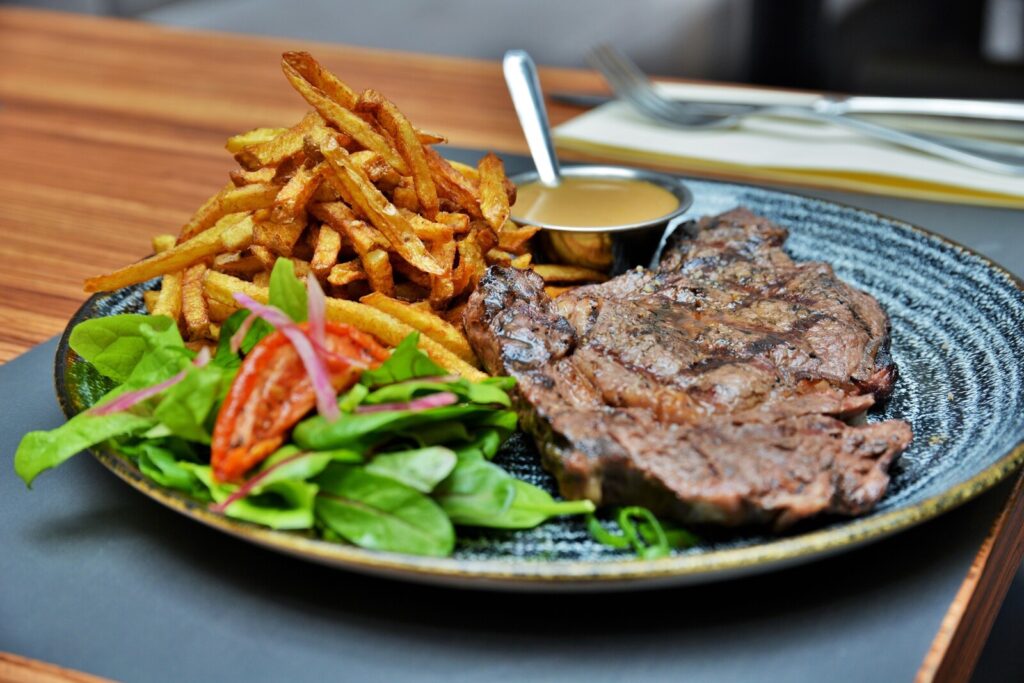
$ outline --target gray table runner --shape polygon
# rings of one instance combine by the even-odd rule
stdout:
[[[867,548],[803,567],[754,578],[691,588],[611,595],[518,595],[456,591],[375,579],[305,563],[248,545],[171,512],[120,482],[93,459],[82,456],[43,476],[29,493],[14,474],[9,461],[24,431],[53,428],[62,421],[52,390],[51,369],[55,343],[51,341],[0,368],[0,649],[125,681],[625,681],[911,681],[975,554],[1009,490],[1006,485],[935,521]],[[827,193],[834,197],[919,222],[984,250],[1020,273],[1024,247],[1008,235],[1021,214]],[[510,172],[524,162],[513,157]]]

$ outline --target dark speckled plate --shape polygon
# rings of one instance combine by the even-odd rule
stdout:
[[[1013,471],[1024,458],[1024,295],[1021,282],[981,256],[923,230],[869,212],[779,192],[731,184],[692,181],[695,202],[688,217],[715,213],[742,205],[791,229],[787,249],[797,260],[818,259],[831,263],[842,278],[876,296],[892,318],[892,352],[902,376],[890,401],[870,414],[868,420],[900,418],[912,423],[916,440],[895,464],[890,489],[875,511],[857,519],[826,519],[782,537],[745,534],[719,537],[664,559],[644,562],[592,542],[580,520],[557,521],[526,532],[463,532],[453,558],[436,559],[375,552],[237,522],[212,513],[183,496],[148,483],[127,459],[109,450],[96,449],[95,456],[120,477],[150,497],[201,522],[241,538],[300,557],[353,570],[425,582],[519,590],[608,589],[703,582],[779,568],[840,552],[888,536],[941,514],[988,489]],[[56,388],[63,408],[69,417],[91,404],[106,388],[101,377],[68,349],[66,332],[56,358]],[[87,318],[141,310],[144,285],[89,299],[67,327]],[[501,464],[521,477],[551,488],[552,484],[526,440],[516,436],[498,457]]]

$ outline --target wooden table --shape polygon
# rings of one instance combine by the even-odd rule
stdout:
[[[308,108],[286,83],[278,67],[281,51],[298,48],[296,42],[180,31],[131,22],[7,8],[0,9],[0,363],[59,333],[84,297],[82,279],[149,253],[153,233],[174,231],[222,182],[235,163],[222,147],[226,136],[258,126],[291,125]],[[306,46],[355,88],[372,86],[386,94],[421,128],[445,133],[453,145],[519,152],[526,149],[497,63],[329,45]],[[967,576],[919,672],[919,681],[962,681],[969,677],[1024,551],[1024,482],[1022,477]],[[0,654],[0,678],[18,680],[89,680],[75,673]],[[595,91],[603,88],[600,78],[590,71],[541,69],[544,89]],[[554,124],[566,120],[579,110],[554,104],[549,111]]]

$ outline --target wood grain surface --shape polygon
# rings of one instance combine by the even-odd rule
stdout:
[[[255,127],[293,125],[309,108],[288,84],[279,67],[281,52],[303,46],[357,89],[373,86],[394,101],[418,127],[444,134],[453,145],[519,152],[527,150],[497,63],[337,46],[174,30],[133,22],[5,8],[0,16],[0,363],[59,333],[83,299],[82,279],[147,255],[152,234],[176,231],[201,203],[223,185],[236,164],[223,147],[226,136]],[[600,90],[602,81],[595,73],[543,68],[541,76],[545,89]],[[564,121],[579,110],[554,105],[550,112],[553,122]]]
[[[285,49],[307,49],[356,88],[375,87],[397,103],[417,126],[446,135],[453,145],[522,153],[526,148],[497,63],[301,42],[176,30],[131,22],[0,7],[0,363],[60,332],[83,299],[82,279],[146,255],[150,250],[150,237],[157,232],[176,232],[198,205],[224,183],[235,163],[222,147],[226,136],[258,126],[283,126],[295,123],[308,108],[280,74],[279,59]],[[919,681],[965,681],[979,654],[1024,549],[1019,531],[1024,517],[1023,479],[967,577],[919,674]],[[93,681],[93,678],[6,654],[0,656],[0,680]],[[602,79],[588,71],[541,69],[544,90],[602,91]],[[556,124],[579,112],[575,109],[552,104],[549,115]]]

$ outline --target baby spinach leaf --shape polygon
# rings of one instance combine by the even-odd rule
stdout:
[[[471,383],[464,379],[447,382],[440,382],[430,379],[421,381],[409,380],[387,385],[373,391],[365,398],[364,403],[373,404],[407,402],[416,397],[432,393],[447,391],[455,394],[465,401],[485,405],[500,405],[507,408],[511,405],[508,395],[501,387],[484,383]]]
[[[434,377],[447,375],[447,371],[436,364],[427,356],[417,348],[420,333],[412,333],[402,340],[396,348],[392,351],[391,356],[376,369],[363,371],[360,382],[368,387],[372,387],[400,382],[419,377]]]
[[[221,327],[217,351],[212,361],[213,365],[230,369],[240,367],[241,359],[238,352],[231,352],[230,341],[244,321],[251,313],[245,309],[240,309],[225,320]],[[248,353],[264,337],[273,331],[273,327],[261,319],[257,319],[250,327],[239,347],[242,353]]]
[[[297,323],[306,321],[308,316],[307,303],[307,293],[304,283],[295,275],[294,265],[289,258],[278,258],[271,273],[269,287],[269,303],[282,311]]]
[[[433,492],[433,496],[454,524],[475,526],[489,526],[489,521],[500,516],[511,505],[516,494],[513,477],[499,467],[485,460],[470,457],[465,459],[461,458],[453,471]]]
[[[161,399],[154,412],[154,416],[167,428],[168,433],[188,440],[206,444],[210,444],[210,435],[206,425],[214,406],[218,404],[231,381],[235,372],[212,364],[201,368],[190,368],[182,381],[163,392]]]
[[[510,505],[501,513],[487,520],[487,522],[479,525],[493,528],[516,529],[526,529],[535,527],[552,517],[558,516],[593,513],[596,508],[591,500],[556,501],[546,491],[523,480],[513,479],[515,495]]]
[[[331,465],[317,480],[321,490],[316,499],[315,508],[318,519],[338,535],[359,546],[377,550],[436,556],[448,556],[454,547],[455,536],[453,527],[444,512],[434,501],[412,488],[388,478],[367,471],[361,467]]]
[[[357,383],[350,388],[338,401],[340,411],[344,413],[352,413],[361,403],[369,393],[369,389],[364,385]]]
[[[421,447],[444,444],[451,445],[455,442],[467,442],[473,439],[464,422],[459,420],[451,420],[425,425],[421,425],[413,429],[396,432],[396,436],[408,439],[415,442]]]
[[[115,437],[146,430],[156,424],[153,417],[124,411],[106,415],[97,415],[87,412],[80,413],[63,425],[51,431],[36,431],[26,434],[19,445],[14,458],[15,471],[28,486],[42,472],[58,465],[85,449]]]
[[[177,327],[169,317],[132,314],[123,314],[83,321],[74,327],[69,338],[69,344],[76,353],[91,364],[102,374],[120,383],[127,382],[144,356],[155,349],[162,347],[174,347],[185,349]],[[173,374],[176,369],[165,376]]]
[[[281,479],[261,486],[245,497],[230,504],[225,511],[225,516],[281,530],[307,529],[314,526],[314,503],[318,488],[315,484],[293,479]],[[207,489],[214,502],[222,503],[239,488],[235,485],[215,482],[209,466],[180,462],[180,466],[192,471]]]
[[[141,472],[161,486],[189,493],[196,493],[201,483],[192,471],[180,465],[178,456],[168,448],[159,445],[152,441],[144,441],[134,445],[119,445],[118,450],[134,458]]]
[[[423,493],[430,493],[438,484],[450,474],[456,465],[457,459],[455,453],[447,448],[436,446],[425,448],[377,455],[365,468],[368,472],[389,478],[409,486]]]
[[[493,412],[492,408],[471,404],[462,404],[417,411],[390,411],[370,413],[343,414],[333,422],[328,422],[319,416],[308,418],[297,425],[293,432],[293,441],[305,450],[327,450],[337,448],[349,448],[360,450],[391,438],[394,434],[414,427],[457,419],[470,419],[475,416]]]

